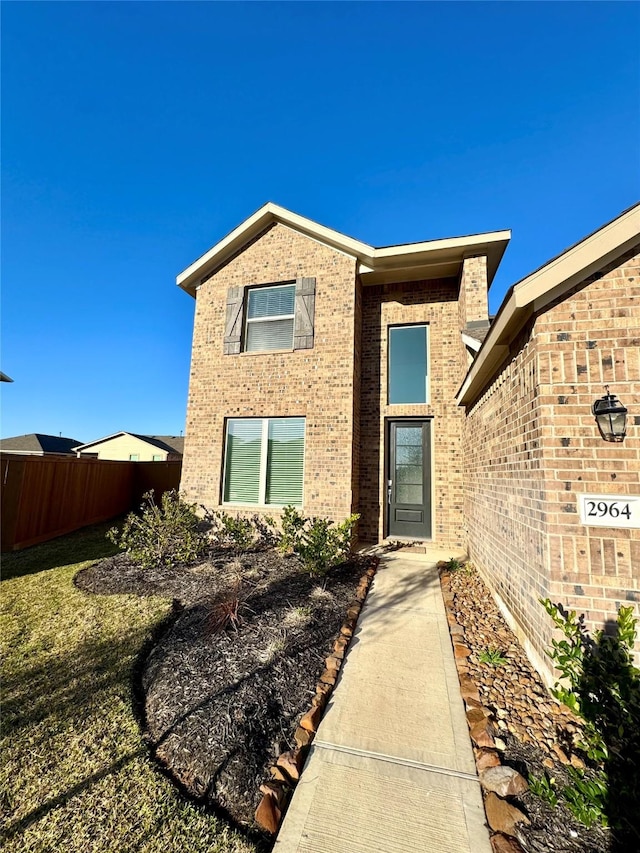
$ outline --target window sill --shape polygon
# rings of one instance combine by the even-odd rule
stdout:
[[[303,505],[293,504],[248,504],[228,502],[222,502],[220,506],[236,509],[250,511],[279,511],[290,505],[299,510],[303,510]]]
[[[288,349],[276,349],[261,350],[243,351],[238,355],[243,356],[263,356],[271,354],[276,354],[274,355],[292,353],[296,351],[292,348]]]

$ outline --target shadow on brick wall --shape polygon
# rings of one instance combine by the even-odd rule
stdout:
[[[608,621],[603,632],[590,641],[585,655],[579,693],[585,719],[601,733],[607,753],[603,766],[608,779],[606,809],[610,825],[614,828],[612,850],[616,853],[627,853],[632,850],[640,850],[640,671],[633,664],[631,652],[635,635],[631,608],[622,608],[627,613],[618,622]]]

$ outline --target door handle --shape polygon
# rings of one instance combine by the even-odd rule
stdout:
[[[388,505],[391,505],[392,499],[392,487],[393,481],[390,479],[387,484],[387,499]]]

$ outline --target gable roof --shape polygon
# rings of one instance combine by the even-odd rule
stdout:
[[[177,453],[182,454],[184,447],[184,437],[180,436],[156,436],[137,434],[125,431],[121,431],[95,440],[91,442],[74,447],[74,451],[83,451],[96,445],[104,443],[118,437],[128,435],[138,439],[154,447],[170,453]]]
[[[137,437],[158,448],[170,452],[182,454],[184,449],[184,437],[180,436],[160,436],[140,435],[136,434]]]
[[[269,201],[177,276],[177,285],[193,296],[201,282],[220,268],[261,233],[276,223],[280,223],[321,243],[357,259],[359,274],[365,284],[426,278],[439,278],[456,275],[464,258],[471,255],[486,254],[488,259],[488,283],[491,283],[512,233],[507,230],[385,247],[374,247],[303,217]]]
[[[500,366],[509,351],[509,345],[530,317],[543,309],[573,287],[640,244],[640,202],[547,262],[511,287],[507,293],[483,343],[457,395],[458,405],[471,403]]]
[[[0,450],[9,452],[39,454],[73,454],[75,448],[78,444],[77,440],[70,438],[45,434],[32,433],[0,440]]]

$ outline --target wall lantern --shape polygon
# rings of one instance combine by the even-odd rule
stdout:
[[[605,385],[606,395],[594,402],[592,408],[601,436],[605,441],[614,442],[622,442],[626,433],[626,420],[627,410],[614,395],[609,393],[609,386]]]

